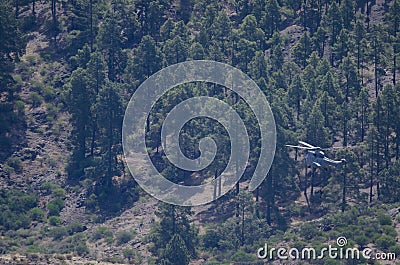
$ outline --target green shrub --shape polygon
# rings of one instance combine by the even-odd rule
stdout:
[[[29,212],[29,214],[32,220],[37,221],[43,221],[45,216],[45,214],[43,210],[39,208],[35,207],[36,208],[32,208]]]
[[[39,92],[37,93],[41,94],[43,87],[43,83],[39,82],[35,80],[31,80],[31,84],[32,90],[35,92]]]
[[[50,101],[53,100],[55,95],[52,87],[48,86],[46,86],[42,88],[42,92],[43,96],[46,101]]]
[[[219,238],[215,230],[210,230],[208,229],[202,237],[203,244],[206,249],[215,248],[219,246]]]
[[[50,232],[50,234],[53,238],[53,239],[57,240],[61,240],[63,238],[68,235],[67,229],[64,227],[57,227],[53,228]]]
[[[17,190],[12,190],[8,191],[4,190],[0,190],[0,229],[4,228],[7,230],[16,230],[20,228],[28,228],[32,220],[31,219],[29,211],[33,208],[37,206],[37,198],[33,194],[24,192]]]
[[[390,225],[385,225],[381,227],[383,228],[382,229],[385,234],[390,236],[392,237],[396,237],[397,235],[397,233],[394,227]]]
[[[55,184],[51,182],[46,181],[41,184],[40,189],[45,191],[49,194],[55,189],[59,187]]]
[[[84,228],[83,227],[79,222],[75,221],[74,222],[68,225],[67,228],[66,228],[69,235],[74,235],[72,234],[78,233],[84,231]]]
[[[111,237],[112,239],[113,235],[113,232],[111,230],[104,226],[100,226],[95,232],[92,237],[93,240],[98,240],[104,238]]]
[[[135,255],[135,251],[133,249],[127,248],[125,249],[123,249],[123,256],[128,259],[129,262]]]
[[[128,243],[133,237],[133,233],[126,231],[121,231],[123,232],[119,232],[116,237],[117,241],[117,244],[121,244]]]
[[[16,173],[21,173],[22,171],[23,166],[22,165],[22,160],[18,157],[11,157],[6,160],[6,165],[7,165],[12,168],[13,168]]]
[[[43,100],[43,97],[41,96],[36,92],[32,92],[29,96],[29,101],[32,105],[34,107],[38,107],[42,104]]]
[[[383,235],[379,237],[376,242],[377,246],[382,249],[389,249],[389,247],[393,246],[397,243],[396,242],[395,238],[392,237],[387,235]]]
[[[15,100],[14,107],[17,111],[20,114],[24,114],[25,112],[25,103],[23,101],[19,100],[17,100],[16,102]]]
[[[370,242],[368,238],[364,235],[359,235],[354,238],[356,243],[360,246],[363,247],[365,246]]]
[[[389,247],[389,252],[391,253],[395,253],[397,258],[398,257],[400,256],[400,246],[399,244],[395,244],[394,246]]]
[[[56,216],[60,213],[64,206],[64,204],[63,200],[59,198],[56,198],[52,200],[47,204],[47,208],[49,212],[50,217],[51,216]]]
[[[66,195],[66,191],[62,188],[56,188],[52,190],[52,195],[57,198],[64,199]]]
[[[58,216],[50,216],[48,220],[49,224],[53,226],[56,226],[61,224],[61,218]]]
[[[390,216],[386,215],[379,215],[378,218],[379,223],[382,225],[392,225],[392,220]]]
[[[255,261],[255,257],[251,254],[245,252],[241,250],[240,250],[233,255],[232,254],[231,260],[235,262],[248,263],[253,262]]]
[[[37,56],[33,55],[28,55],[25,57],[27,62],[31,65],[35,65],[38,61],[38,60]]]
[[[315,225],[310,223],[306,223],[301,226],[300,234],[304,239],[308,241],[317,236],[321,234],[321,233]]]
[[[323,264],[326,265],[339,265],[341,264],[340,261],[333,259],[326,259]]]
[[[37,199],[35,196],[28,194],[22,193],[17,194],[19,195],[15,194],[12,198],[12,200],[10,200],[9,206],[14,212],[21,213],[25,213],[29,211],[31,209],[37,206]]]
[[[81,234],[77,234],[73,236],[72,235],[71,241],[72,242],[70,242],[73,247],[73,250],[79,254],[77,255],[83,255],[89,253],[89,250],[86,244],[86,241],[83,235]]]
[[[0,225],[2,226],[7,230],[16,230],[22,228],[29,228],[29,226],[31,222],[31,220],[27,214],[23,213],[16,213],[9,210],[5,210],[5,211],[0,212]]]

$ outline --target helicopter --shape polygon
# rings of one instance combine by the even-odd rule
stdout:
[[[324,153],[322,148],[314,146],[310,144],[303,141],[299,141],[299,145],[285,145],[288,147],[307,150],[307,153],[304,159],[305,165],[310,168],[310,167],[315,168],[323,168],[327,169],[329,165],[330,166],[340,167],[343,163],[347,163],[345,159],[337,160],[333,160],[325,156],[325,153]]]
[[[342,164],[346,163],[346,159],[337,160],[333,160],[325,156],[324,149],[320,147],[314,146],[310,144],[303,141],[299,141],[299,145],[285,145],[288,147],[299,149],[307,150],[304,160],[305,169],[304,182],[304,194],[307,204],[309,212],[311,213],[311,209],[309,199],[307,194],[308,180],[308,175],[307,168],[312,168],[310,184],[311,188],[311,196],[314,196],[315,176],[316,170],[323,168],[328,171],[329,166],[333,166],[337,168],[340,168]],[[320,191],[322,195],[322,188]],[[344,202],[345,198],[344,196],[343,200]]]

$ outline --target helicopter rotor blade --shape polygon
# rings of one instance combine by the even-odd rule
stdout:
[[[300,149],[311,150],[315,149],[313,148],[302,146],[288,145],[287,145],[286,146],[288,147]]]
[[[299,141],[299,143],[308,147],[312,149],[318,149],[319,147],[314,146],[303,141]]]
[[[355,146],[332,146],[334,147],[324,148],[321,150],[338,150],[347,149],[352,150],[358,147]]]

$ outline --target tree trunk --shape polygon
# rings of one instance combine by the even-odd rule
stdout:
[[[242,223],[241,236],[241,244],[243,247],[245,240],[245,230],[244,232],[245,228],[245,203],[243,200],[242,211],[242,221],[241,219]]]
[[[364,93],[362,93],[361,104],[361,142],[364,142],[365,132],[365,123],[366,119],[365,115],[365,102]]]
[[[374,42],[374,74],[375,86],[375,90],[376,98],[378,98],[379,91],[378,78],[378,70],[377,72],[378,64],[378,56],[377,45],[377,41],[376,36],[373,42]]]
[[[343,213],[345,211],[346,203],[346,173],[344,169],[343,172],[343,184],[342,199],[342,209],[341,209]]]
[[[273,195],[274,197],[273,190],[273,169],[271,168],[267,178],[267,193],[268,191],[267,198],[267,208],[266,217],[268,225],[271,225],[271,215],[273,203]]]
[[[397,53],[396,45],[397,45],[395,42],[393,49],[393,79],[392,81],[394,86],[396,86],[396,76],[397,64],[396,51]],[[396,40],[396,35],[395,38]]]
[[[56,4],[56,0],[51,0],[51,11],[52,15],[53,29],[54,38],[54,42],[56,42],[57,28],[57,19]]]
[[[95,117],[94,119],[92,133],[91,145],[90,154],[92,158],[94,155],[95,142],[96,134],[96,128],[97,118]]]
[[[376,182],[377,187],[377,191],[378,201],[380,198],[380,187],[379,182],[380,164],[380,150],[379,146],[380,142],[379,136],[381,135],[380,132],[380,97],[378,97],[377,100],[377,133],[376,150],[376,178],[377,178]]]
[[[369,196],[369,201],[370,205],[372,203],[373,191],[373,184],[374,166],[374,134],[372,133],[371,137],[371,142],[370,149],[371,147],[370,165],[370,179]]]
[[[389,146],[390,128],[390,118],[391,104],[388,104],[386,108],[386,119],[387,117],[386,124],[385,142],[385,164],[387,170],[389,166],[389,159],[390,161],[389,154]]]
[[[32,3],[32,16],[36,17],[34,16],[36,16],[36,12],[35,8],[36,0],[33,0]]]
[[[94,44],[93,35],[93,0],[90,0],[89,4],[90,20],[90,43],[91,51],[93,51],[93,42]]]
[[[18,19],[19,15],[19,0],[15,0],[15,18]]]
[[[370,25],[370,11],[371,11],[370,9],[369,0],[367,0],[367,9],[366,11],[367,15],[366,19],[367,25],[367,31],[369,31]]]
[[[307,204],[309,212],[311,213],[311,209],[307,193],[308,182],[308,178],[307,165],[305,168],[304,188],[304,194]]]
[[[314,195],[314,184],[315,180],[316,168],[313,168],[312,172],[311,181],[310,185],[311,185],[310,191],[311,201]]]

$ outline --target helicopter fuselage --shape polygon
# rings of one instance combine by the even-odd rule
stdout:
[[[326,168],[331,165],[335,166],[339,166],[340,165],[345,161],[344,159],[339,161],[334,160],[330,159],[325,156],[324,152],[317,150],[308,150],[305,159],[306,166],[315,168],[319,168],[321,167]]]

